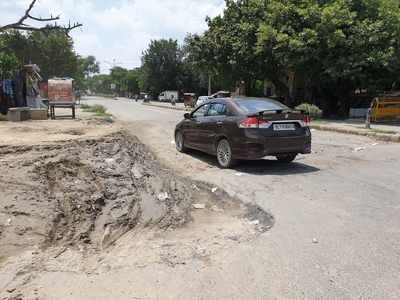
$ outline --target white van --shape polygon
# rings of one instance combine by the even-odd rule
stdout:
[[[172,99],[174,99],[176,103],[177,101],[178,103],[179,97],[178,91],[165,91],[161,93],[158,98],[160,102],[171,102]]]

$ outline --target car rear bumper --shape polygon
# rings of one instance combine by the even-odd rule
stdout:
[[[233,156],[237,159],[251,160],[258,159],[262,158],[266,156],[274,156],[282,154],[310,154],[312,146],[311,145],[311,136],[305,135],[301,136],[277,137],[269,137],[261,139],[248,139],[246,138],[241,141],[239,140],[236,141],[233,146]]]

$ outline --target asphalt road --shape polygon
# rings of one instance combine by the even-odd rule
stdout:
[[[275,216],[276,224],[272,229],[257,240],[220,253],[203,269],[195,263],[172,269],[171,273],[155,276],[154,281],[147,283],[148,295],[152,295],[152,289],[163,289],[160,298],[181,299],[400,299],[400,144],[380,143],[368,138],[327,132],[313,131],[313,154],[300,157],[292,165],[280,165],[273,158],[255,162],[242,163],[234,170],[222,170],[217,167],[214,158],[197,152],[186,155],[177,153],[172,142],[174,125],[182,118],[182,112],[149,107],[127,100],[89,99],[88,103],[102,104],[120,120],[128,122],[127,127],[153,150],[166,164],[186,176],[212,183],[247,202],[255,202]],[[124,281],[123,274],[115,274],[117,279]]]

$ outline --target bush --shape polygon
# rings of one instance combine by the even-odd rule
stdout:
[[[299,110],[304,111],[309,114],[310,117],[314,119],[318,119],[322,117],[323,112],[320,108],[315,105],[307,103],[303,103],[295,108],[297,110]]]
[[[108,112],[107,114],[107,110],[104,106],[100,105],[95,105],[91,106],[83,104],[82,103],[81,108],[83,111],[93,113],[98,116],[111,116]]]

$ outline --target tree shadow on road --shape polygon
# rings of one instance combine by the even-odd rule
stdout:
[[[291,163],[283,163],[276,160],[272,158],[268,159],[264,159],[251,161],[246,161],[240,160],[237,164],[233,169],[237,171],[245,174],[262,175],[288,175],[303,174],[319,172],[320,170],[319,168],[305,164],[297,160]],[[219,168],[217,161],[215,157],[196,150],[192,150],[187,154],[193,158],[194,158],[210,165],[214,167]]]

